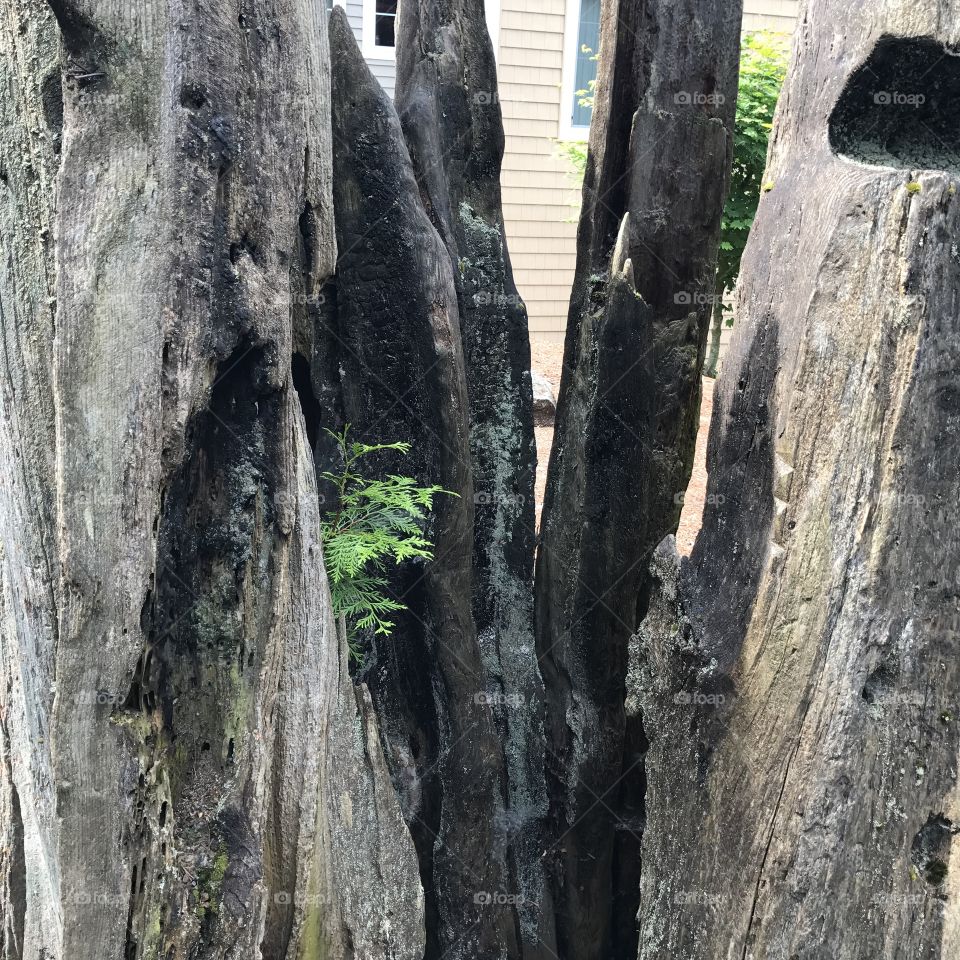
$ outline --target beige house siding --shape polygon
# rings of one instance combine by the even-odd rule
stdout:
[[[499,35],[493,39],[498,57],[499,93],[506,137],[502,179],[506,230],[517,286],[528,307],[531,334],[542,339],[562,339],[575,264],[576,222],[580,191],[567,160],[559,152],[564,46],[568,0],[487,0],[488,10],[499,2]],[[744,28],[791,32],[798,14],[799,0],[745,0]],[[387,92],[393,94],[396,66],[392,60],[368,57],[367,62]],[[358,41],[362,43],[364,0],[327,0],[345,6]]]
[[[526,303],[532,335],[562,337],[575,262],[576,212],[580,190],[571,178],[569,163],[559,154],[556,143],[559,127],[566,0],[502,0],[499,43],[499,88],[506,138],[502,178],[504,209],[509,245],[517,286]]]
[[[768,29],[791,33],[799,13],[799,0],[745,0],[744,25],[744,30]]]
[[[499,86],[506,138],[502,179],[504,211],[509,246],[517,285],[528,309],[531,334],[541,339],[562,339],[566,321],[567,305],[575,266],[576,212],[580,190],[571,180],[569,163],[558,152],[566,0],[501,0],[499,42]],[[745,0],[745,29],[772,29],[791,32],[798,12],[799,0]]]

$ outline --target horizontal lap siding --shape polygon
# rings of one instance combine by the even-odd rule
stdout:
[[[556,142],[559,126],[566,0],[502,0],[499,46],[499,85],[506,140],[502,182],[507,236],[518,288],[527,305],[531,334],[561,335],[565,327],[568,298],[574,270],[578,186],[571,180],[569,163],[559,154]]]
[[[580,191],[567,160],[559,153],[558,145],[566,0],[502,0],[498,57],[499,89],[506,139],[502,178],[504,211],[508,241],[518,288],[528,307],[531,332],[536,336],[561,337],[566,325],[567,306],[575,265],[576,224]],[[791,32],[798,13],[799,0],[745,0],[744,30],[769,29]],[[373,74],[392,97],[395,85],[395,62],[387,60],[368,60]],[[359,42],[362,38],[362,0],[346,0],[347,15]]]
[[[506,229],[518,288],[527,305],[533,336],[561,338],[566,325],[567,307],[574,270],[579,188],[571,179],[569,163],[557,152],[566,0],[502,0],[499,46],[499,86],[506,138],[502,183]],[[769,29],[791,32],[798,13],[799,0],[745,0],[744,30]]]
[[[349,23],[359,43],[361,39],[362,27],[362,0],[347,0],[345,6]]]
[[[367,63],[371,71],[387,94],[392,98],[395,92],[396,69],[395,61],[380,60],[368,59]]]
[[[768,29],[777,30],[783,32],[792,32],[795,23],[799,13],[799,0],[745,0],[744,30]]]

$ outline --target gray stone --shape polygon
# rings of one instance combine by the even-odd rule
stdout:
[[[533,398],[534,412],[539,422],[552,422],[556,412],[556,401],[552,385],[548,379],[538,371],[532,369],[531,374],[533,390]]]

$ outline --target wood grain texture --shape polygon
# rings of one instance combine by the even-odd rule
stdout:
[[[537,646],[547,693],[553,865],[559,953],[569,958],[631,957],[636,951],[635,915],[640,830],[643,822],[643,728],[636,718],[628,725],[624,707],[628,646],[642,610],[646,565],[656,544],[677,526],[695,449],[700,383],[724,193],[731,155],[731,134],[736,95],[741,3],[609,2],[602,6],[600,57],[561,386],[537,563]]]
[[[180,4],[58,0],[50,5],[7,2],[1,24],[6,89],[1,150],[4,234],[12,239],[0,288],[4,361],[0,392],[3,725],[0,800],[6,854],[0,867],[4,958],[131,958],[352,956],[357,943],[368,956],[417,956],[422,945],[422,902],[414,854],[366,710],[354,697],[332,619],[320,547],[316,481],[297,394],[289,381],[292,334],[334,267],[328,55],[320,8],[307,0]],[[343,811],[361,774],[374,789],[348,818]],[[381,907],[376,915],[349,894],[362,884]],[[300,224],[307,209],[320,211],[305,243]]]
[[[957,6],[951,2],[843,4],[833,0],[808,0],[778,112],[762,202],[745,261],[739,293],[738,323],[715,398],[707,510],[692,559],[678,569],[666,546],[657,561],[658,591],[643,631],[632,684],[649,739],[647,826],[642,839],[641,960],[674,954],[692,958],[945,958],[957,955],[957,167],[921,169],[891,157],[864,162],[865,145],[852,135],[837,138],[835,105],[857,92],[847,86],[883,41],[892,43],[889,74],[877,69],[867,82],[873,89],[864,101],[863,121],[876,109],[871,136],[899,124],[888,124],[882,111],[899,109],[888,95],[939,97],[937,71],[901,87],[911,74],[905,63],[897,66],[897,42],[881,39],[927,37],[951,58],[958,45]],[[844,142],[857,155],[837,156],[830,143]]]
[[[527,313],[514,282],[504,227],[500,182],[504,139],[494,52],[488,36],[483,4],[477,0],[425,0],[401,5],[398,21],[396,102],[420,192],[428,214],[447,248],[456,288],[470,411],[470,444],[475,506],[473,569],[473,615],[487,676],[486,702],[504,744],[508,789],[505,809],[494,824],[496,847],[507,851],[506,891],[516,900],[525,957],[550,956],[555,949],[552,906],[541,859],[547,801],[544,767],[543,686],[534,654],[532,578],[536,537],[534,503],[535,454]]]
[[[471,465],[467,384],[456,289],[448,252],[424,208],[396,110],[365,64],[342,10],[335,9],[329,20],[333,63],[334,200],[340,253],[335,281],[335,343],[343,416],[364,442],[412,441],[411,457],[385,455],[370,464],[378,472],[409,475],[454,493],[437,497],[428,535],[434,544],[434,561],[403,564],[392,578],[392,590],[407,606],[390,637],[379,641],[363,672],[382,725],[395,780],[405,796],[406,814],[417,846],[427,898],[428,956],[491,958],[515,954],[517,934],[513,908],[493,898],[505,889],[505,854],[494,833],[506,790],[503,748],[483,697],[488,685],[472,609],[474,486]]]
[[[4,959],[38,956],[42,944],[59,941],[63,925],[57,906],[56,850],[58,843],[50,733],[54,692],[58,618],[54,589],[58,574],[54,409],[53,339],[55,330],[54,197],[62,121],[60,82],[61,53],[55,19],[41,2],[11,2],[0,5],[0,56],[5,64],[0,101],[0,226],[5,254],[0,271],[0,479],[0,851],[0,919],[3,923],[0,950]]]

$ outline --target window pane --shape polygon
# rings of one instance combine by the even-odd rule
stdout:
[[[583,106],[580,101],[589,97],[592,103],[593,91],[590,83],[596,79],[597,71],[596,57],[598,53],[600,32],[600,14],[601,0],[581,0],[577,55],[576,61],[574,102],[572,106],[572,122],[574,126],[589,126],[592,115],[592,105]]]
[[[377,46],[395,47],[395,25],[397,10],[397,0],[376,0],[375,36]]]

